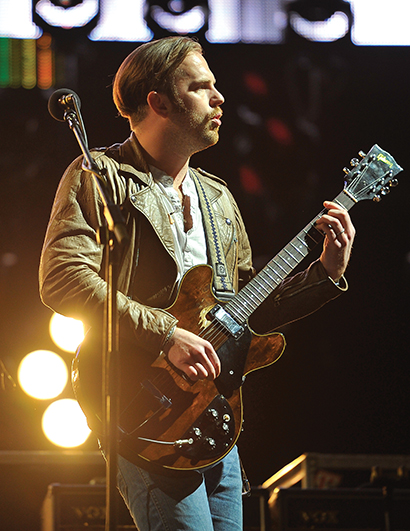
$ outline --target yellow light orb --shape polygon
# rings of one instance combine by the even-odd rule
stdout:
[[[54,313],[50,321],[49,329],[51,338],[58,347],[67,352],[75,352],[77,348],[84,338],[84,327],[81,321],[71,318],[66,317],[56,313]]]
[[[68,376],[68,369],[64,360],[57,354],[53,352],[45,350],[37,350],[26,355],[20,363],[18,370],[18,380],[21,387],[28,395],[41,400],[54,398],[61,394],[67,384]]]
[[[72,399],[62,399],[56,401],[49,405],[43,415],[42,422],[42,428],[45,435],[49,441],[58,446],[66,448],[70,448],[79,446],[85,442],[89,436],[91,432],[87,425],[86,419],[81,409],[76,400]]]

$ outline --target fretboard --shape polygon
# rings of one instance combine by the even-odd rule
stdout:
[[[315,223],[326,211],[325,209],[317,216],[301,231],[272,259],[268,263],[245,287],[241,289],[235,297],[225,305],[225,310],[239,323],[244,323],[260,305],[282,282],[301,262],[316,246],[319,242],[323,240],[323,234],[315,227]],[[348,211],[357,201],[344,189],[333,201],[339,204]]]

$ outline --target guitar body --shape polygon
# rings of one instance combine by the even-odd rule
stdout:
[[[279,358],[286,346],[282,334],[257,335],[246,326],[243,334],[237,340],[225,333],[221,334],[217,325],[214,347],[221,361],[221,374],[215,381],[203,380],[192,382],[185,377],[170,364],[162,353],[151,366],[144,366],[144,355],[131,346],[120,345],[120,386],[119,447],[128,459],[134,455],[166,468],[187,470],[202,468],[218,461],[231,450],[240,434],[243,418],[243,412],[241,388],[245,375],[255,370],[272,364]],[[176,301],[167,310],[179,320],[178,326],[205,337],[204,332],[209,332],[214,324],[208,318],[208,312],[219,303],[211,291],[213,271],[208,265],[193,267],[182,279]],[[92,428],[101,434],[102,398],[101,342],[92,337],[92,331],[84,342],[73,363],[73,385],[76,396]]]

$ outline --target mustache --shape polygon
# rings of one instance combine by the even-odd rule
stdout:
[[[219,108],[218,108],[211,114],[209,119],[211,120],[217,117],[221,118],[223,114],[223,111]]]

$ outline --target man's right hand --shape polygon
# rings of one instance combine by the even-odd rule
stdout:
[[[174,366],[185,374],[190,380],[195,381],[202,379],[208,379],[213,380],[219,376],[221,369],[220,361],[211,343],[196,335],[184,329],[177,327],[169,341],[170,345],[167,354],[169,360]]]

